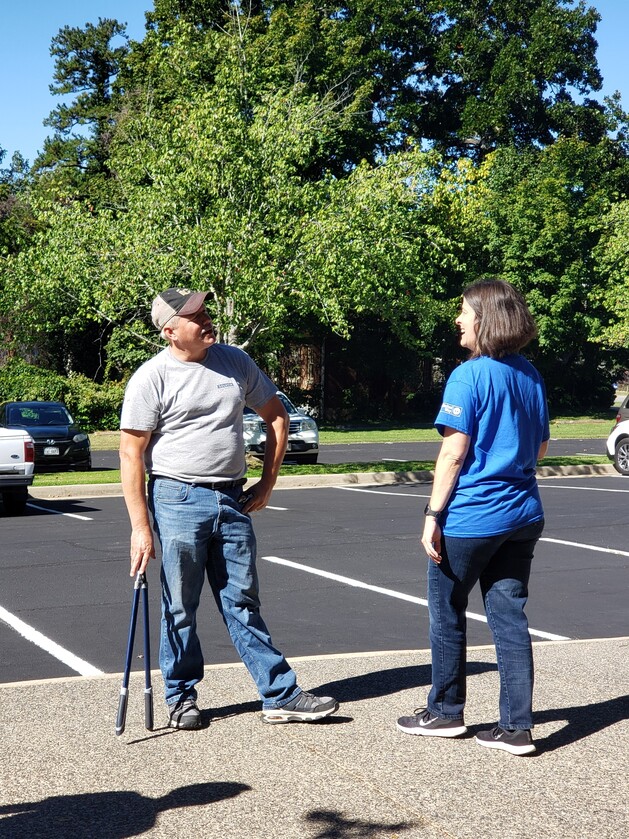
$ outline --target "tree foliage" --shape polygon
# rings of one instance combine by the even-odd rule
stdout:
[[[628,333],[625,241],[629,216],[628,119],[617,96],[600,103],[593,96],[602,84],[596,60],[596,10],[568,0],[363,0],[319,2],[315,0],[156,0],[142,42],[128,42],[123,24],[104,18],[81,29],[64,27],[52,42],[56,73],[51,90],[72,99],[55,108],[48,121],[53,131],[30,179],[16,169],[0,178],[0,249],[3,311],[13,313],[3,335],[14,352],[36,356],[61,374],[79,370],[97,377],[122,378],[160,345],[147,315],[152,296],[171,284],[207,289],[221,339],[262,353],[304,333],[348,335],[374,315],[396,340],[447,369],[457,354],[451,319],[463,285],[489,272],[507,277],[525,292],[541,327],[536,359],[548,376],[555,405],[603,404],[610,382],[625,359],[620,347]]]
[[[110,141],[115,127],[116,113],[120,96],[117,81],[122,64],[129,51],[125,26],[114,19],[99,19],[97,24],[87,23],[84,28],[64,26],[53,39],[50,51],[55,60],[54,83],[50,85],[51,93],[63,96],[65,100],[55,108],[44,122],[54,130],[54,134],[45,141],[43,150],[35,162],[34,169],[40,176],[40,193],[45,188],[55,196],[61,193],[70,198],[90,194],[94,200],[105,191],[102,182],[110,177],[108,162]],[[75,95],[71,101],[65,101],[69,95]]]

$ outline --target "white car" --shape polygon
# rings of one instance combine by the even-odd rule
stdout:
[[[319,437],[318,428],[315,420],[296,408],[282,392],[277,393],[289,415],[290,425],[287,450],[284,460],[308,464],[317,464],[319,449]],[[243,433],[246,451],[256,455],[263,456],[265,447],[266,435],[266,424],[256,412],[249,408],[245,408],[243,419]]]
[[[617,471],[623,475],[629,475],[629,419],[623,420],[619,414],[615,425],[612,429],[608,437],[606,445],[607,453],[608,457],[612,460]]]
[[[34,442],[31,436],[23,429],[9,429],[0,427],[0,493],[2,497],[5,515],[22,515],[26,506],[28,495],[28,487],[32,485],[34,473]]]

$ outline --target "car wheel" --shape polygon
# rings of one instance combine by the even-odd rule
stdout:
[[[2,497],[4,506],[5,513],[9,516],[18,516],[24,513],[28,497],[28,491],[26,487],[22,487],[11,490],[7,490],[2,493]]]
[[[629,437],[624,437],[617,442],[615,448],[614,466],[617,471],[623,475],[629,476]]]

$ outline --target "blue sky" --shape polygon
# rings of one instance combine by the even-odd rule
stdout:
[[[60,100],[49,92],[49,85],[52,81],[54,62],[49,53],[51,40],[64,25],[84,27],[87,22],[96,23],[99,18],[114,18],[128,24],[127,31],[131,38],[141,40],[144,33],[144,12],[152,7],[152,0],[20,0],[5,0],[0,19],[0,147],[8,152],[4,166],[14,151],[18,150],[32,163],[50,130],[41,123]],[[629,62],[627,56],[627,34],[629,30],[629,0],[591,0],[588,4],[596,7],[603,18],[597,31],[599,65],[604,78],[603,95],[620,89],[625,109],[629,109]]]

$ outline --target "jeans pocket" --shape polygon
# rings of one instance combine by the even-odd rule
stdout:
[[[189,485],[179,481],[160,478],[155,480],[153,491],[153,496],[156,502],[163,503],[180,503],[187,500],[190,489]]]

